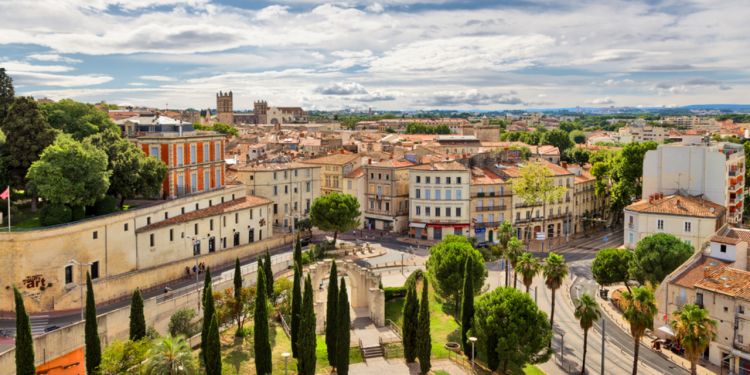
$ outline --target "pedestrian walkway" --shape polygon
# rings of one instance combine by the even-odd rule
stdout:
[[[401,358],[387,360],[381,357],[369,359],[365,362],[351,365],[349,369],[350,373],[360,375],[413,375],[420,374],[419,364],[417,362],[408,364]],[[444,371],[452,375],[468,374],[468,372],[452,362],[445,359],[432,361],[432,371]]]

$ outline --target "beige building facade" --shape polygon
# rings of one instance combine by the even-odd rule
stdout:
[[[409,236],[418,239],[440,240],[449,235],[454,235],[470,236],[471,213],[470,208],[470,188],[471,174],[470,170],[460,163],[454,161],[421,165],[409,169]]]
[[[496,233],[499,226],[505,221],[511,220],[511,215],[512,187],[509,181],[499,176],[489,169],[476,167],[472,169],[470,189],[471,205],[470,203],[471,231],[471,235],[475,236],[479,242],[497,242],[497,237]]]
[[[388,159],[381,161],[370,161],[363,166],[366,188],[365,196],[366,204],[364,211],[365,228],[369,229],[389,231],[400,233],[407,231],[409,216],[409,168],[415,164],[405,160]]]
[[[343,181],[345,176],[360,166],[361,158],[358,154],[352,154],[341,153],[324,156],[319,158],[304,161],[305,164],[320,166],[321,190],[321,194],[327,194],[333,192],[343,193]]]
[[[347,174],[344,178],[344,184],[343,193],[354,196],[357,200],[359,204],[361,214],[359,218],[360,224],[359,230],[365,226],[365,222],[366,196],[366,184],[365,180],[364,167],[360,167]]]

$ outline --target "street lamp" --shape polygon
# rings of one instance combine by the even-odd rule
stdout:
[[[561,331],[561,365],[564,366],[564,338],[565,332],[563,331]]]
[[[80,279],[79,282],[80,293],[81,309],[81,320],[84,320],[84,311],[85,307],[83,293],[84,284],[82,269],[83,266],[91,266],[92,263],[83,263],[78,261],[74,259],[72,259],[68,262],[79,266]]]
[[[473,336],[469,337],[472,347],[471,357],[472,367],[472,373],[474,373],[475,367],[475,358],[474,360],[475,354],[475,343],[477,340],[477,338]]]
[[[185,236],[185,239],[192,240],[195,265],[195,276],[196,290],[199,289],[199,279],[198,275],[199,273],[197,253],[196,255],[195,250],[196,245],[200,245],[202,238],[201,236]],[[200,312],[201,305],[201,301],[199,297],[198,302],[198,311]],[[207,234],[206,239],[210,238]]]
[[[284,352],[280,355],[284,358],[285,370],[285,375],[288,375],[288,360],[290,356],[290,353],[288,352]]]

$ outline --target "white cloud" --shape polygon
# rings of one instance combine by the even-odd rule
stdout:
[[[155,81],[164,82],[174,81],[175,79],[171,77],[167,76],[157,75],[143,75],[139,77],[139,78],[143,80]]]
[[[65,75],[44,73],[32,72],[19,72],[9,71],[15,82],[20,84],[30,86],[45,86],[68,87],[79,87],[103,84],[109,82],[113,79],[111,76],[94,74],[74,75]]]
[[[32,54],[27,56],[27,59],[31,60],[47,62],[54,62],[75,63],[79,63],[83,61],[81,60],[63,56],[58,54]]]
[[[602,98],[597,98],[586,102],[589,104],[598,105],[611,105],[615,103],[615,102],[612,98],[608,97],[604,97]]]
[[[71,71],[74,69],[68,66],[56,65],[37,65],[21,61],[8,60],[6,61],[0,61],[0,67],[4,67],[7,71],[12,73],[29,72],[66,72]]]
[[[475,89],[470,90],[448,91],[436,92],[428,97],[420,98],[416,101],[421,105],[440,107],[477,106],[508,105],[519,105],[524,103],[520,98],[516,96],[514,92],[508,93],[494,93],[490,94],[481,92]]]
[[[368,92],[365,87],[358,83],[354,82],[336,82],[329,85],[317,87],[315,90],[315,92],[325,95],[344,95],[365,94]]]

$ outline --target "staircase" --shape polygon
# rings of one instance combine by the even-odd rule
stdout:
[[[380,357],[384,357],[384,352],[382,346],[374,346],[372,347],[362,347],[361,349],[364,360],[365,359]]]

